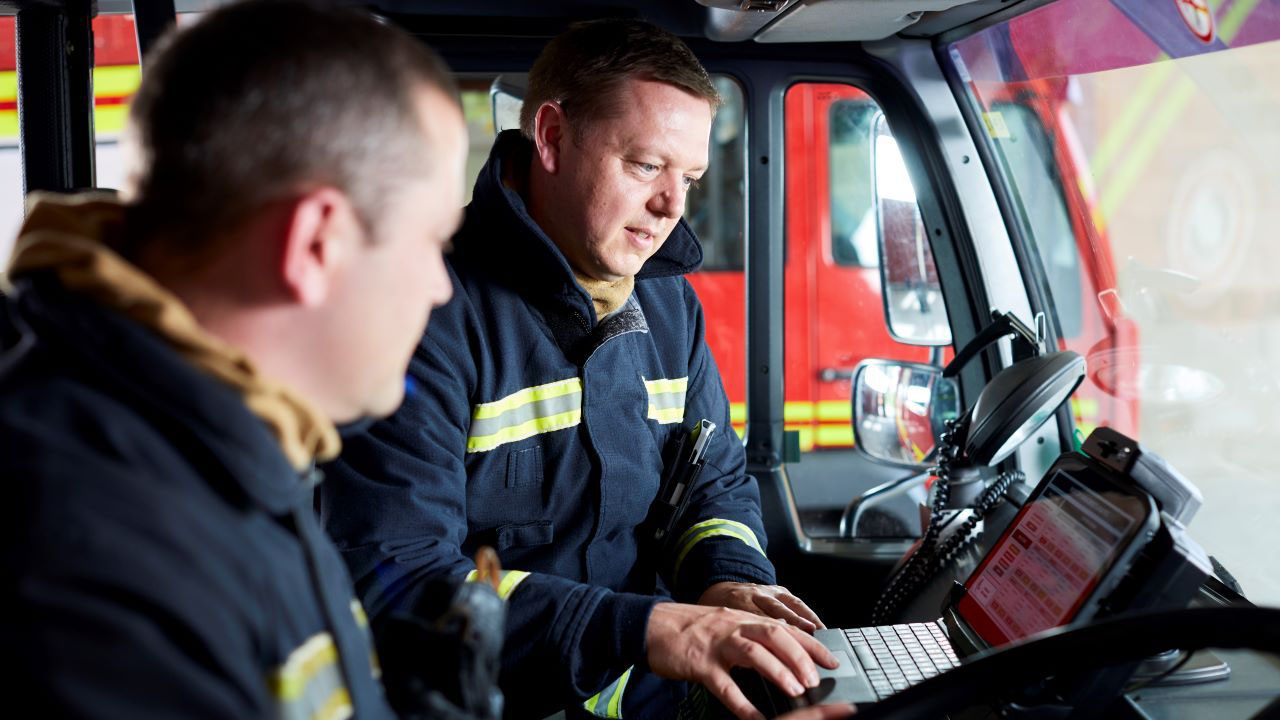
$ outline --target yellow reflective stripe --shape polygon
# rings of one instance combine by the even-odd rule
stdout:
[[[119,66],[102,66],[93,68],[94,97],[125,97],[133,94],[138,88],[141,78],[141,68],[137,65],[123,65]]]
[[[495,417],[509,410],[517,408],[530,403],[562,396],[582,391],[581,379],[575,377],[542,385],[526,388],[496,401],[477,405],[473,414],[473,420]]]
[[[516,587],[528,577],[530,573],[526,571],[504,571],[497,590],[499,596],[506,601],[514,591]]]
[[[622,718],[621,707],[621,702],[626,685],[633,668],[628,668],[623,674],[619,680],[608,704],[607,713],[607,718]]]
[[[323,705],[312,717],[316,720],[345,720],[354,716],[354,711],[348,691],[344,688],[339,688],[333,692]]]
[[[622,718],[621,703],[627,682],[634,667],[630,667],[619,678],[583,703],[584,709],[596,717],[609,718]],[[606,706],[602,709],[600,705],[604,697],[609,697]]]
[[[749,545],[753,544],[750,539],[735,529],[723,527],[718,527],[705,530],[694,537],[691,542],[682,549],[677,556],[673,568],[673,575],[678,578],[684,559],[699,542],[710,537],[723,536],[735,538]]]
[[[852,417],[852,406],[850,401],[822,401],[817,404],[817,419],[823,421],[849,421]]]
[[[741,402],[735,402],[730,404],[730,418],[732,423],[737,424],[745,423],[747,417],[746,404]]]
[[[655,420],[661,424],[668,424],[681,422],[684,418],[684,407],[660,409],[650,406],[648,413],[648,419]]]
[[[800,450],[804,453],[812,450],[814,446],[814,435],[812,426],[808,425],[788,424],[783,427],[788,431],[794,431],[798,433]]]
[[[471,453],[488,451],[506,443],[518,441],[535,435],[577,426],[581,420],[581,408],[545,417],[532,419],[518,425],[504,428],[498,432],[486,436],[472,437],[468,439],[467,452]]]
[[[647,412],[647,418],[656,421],[661,424],[671,424],[683,421],[685,409],[685,399],[688,383],[688,377],[648,380],[643,381],[648,397],[649,402]]]
[[[361,603],[356,599],[351,599],[350,608],[357,624],[361,627],[366,627],[368,624],[368,617]]]
[[[310,638],[290,654],[285,663],[270,676],[268,685],[276,697],[290,702],[300,697],[307,684],[323,667],[335,665],[338,655],[330,633],[322,632]]]
[[[666,393],[683,393],[687,392],[688,377],[681,378],[648,380],[643,381],[647,391],[650,395]]]
[[[720,536],[738,539],[762,554],[764,552],[753,531],[743,523],[727,519],[714,518],[696,523],[682,534],[675,547],[679,548],[673,567],[673,576],[678,577],[684,559],[699,542],[708,538]]]
[[[794,401],[788,401],[784,403],[784,422],[796,422],[813,420],[813,404],[810,402]]]
[[[852,447],[854,443],[854,435],[851,425],[821,425],[816,428],[816,445],[827,447],[837,446],[842,447]]]
[[[711,518],[695,524],[686,530],[681,536],[677,542],[677,546],[683,545],[687,541],[696,533],[702,529],[720,525],[725,525],[739,529],[752,539],[747,543],[759,550],[760,546],[754,535],[750,527],[740,522],[728,519],[716,518]]]
[[[512,570],[500,571],[500,577],[498,586],[495,590],[501,599],[506,600],[510,597],[518,585],[524,581],[531,573],[527,571]],[[464,579],[465,582],[476,582],[478,577],[478,571],[473,569],[467,573]]]
[[[1070,401],[1072,412],[1077,418],[1086,419],[1096,419],[1099,412],[1099,405],[1097,398],[1076,398],[1072,397]]]

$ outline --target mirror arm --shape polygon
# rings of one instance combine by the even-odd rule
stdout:
[[[887,501],[898,492],[913,484],[924,482],[929,476],[929,471],[917,471],[898,479],[887,482],[870,489],[851,500],[842,513],[839,525],[838,535],[843,538],[855,538],[858,523],[863,513],[869,509]]]
[[[986,347],[1004,337],[1011,335],[1014,339],[1014,361],[1028,357],[1036,357],[1041,353],[1040,343],[1035,332],[1010,312],[1003,312],[992,310],[993,321],[982,330],[961,349],[943,371],[942,376],[948,378],[956,376],[970,360]]]

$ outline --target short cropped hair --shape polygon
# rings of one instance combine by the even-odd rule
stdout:
[[[713,110],[722,102],[705,69],[685,43],[673,34],[645,21],[629,19],[605,19],[576,23],[550,41],[537,58],[531,70],[520,117],[521,132],[533,140],[535,119],[538,108],[547,101],[558,101],[576,132],[580,133],[584,126],[613,113],[617,90],[624,80],[633,78],[667,83],[707,101]]]
[[[130,204],[130,235],[139,241],[158,236],[177,239],[191,250],[238,226],[258,209],[308,188],[331,185],[348,194],[364,226],[375,235],[385,198],[404,179],[429,173],[431,152],[416,99],[424,88],[434,88],[460,108],[457,87],[444,62],[420,41],[360,10],[328,7],[306,0],[249,0],[215,10],[189,28],[169,34],[144,61],[144,77],[131,106],[129,128],[139,161],[126,180],[126,199]]]

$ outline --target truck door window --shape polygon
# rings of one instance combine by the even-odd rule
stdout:
[[[124,178],[124,168],[119,143],[128,111],[128,103],[137,89],[141,79],[141,69],[138,62],[136,32],[133,15],[100,15],[93,20],[94,46],[93,86],[94,90],[95,172],[97,187],[118,190]]]
[[[712,75],[712,79],[723,101],[716,114],[712,128],[707,171],[687,196],[685,218],[702,243],[704,259],[701,271],[687,275],[703,306],[707,325],[706,340],[720,371],[730,403],[731,421],[740,438],[745,434],[746,410],[746,340],[744,263],[745,247],[745,122],[743,93],[737,82],[725,75]]]
[[[22,167],[19,146],[19,124],[17,108],[17,91],[15,17],[0,17],[0,256],[7,260],[23,214],[23,184]]]
[[[872,166],[873,130],[877,118],[881,117],[878,106],[868,98],[857,100],[841,100],[832,104],[829,113],[830,142],[829,147],[830,189],[830,245],[833,262],[851,267],[876,267],[879,263],[877,244],[873,176],[865,170]]]
[[[1008,130],[1007,135],[995,138],[1007,167],[1009,181],[1017,186],[1016,203],[1027,238],[1035,247],[1049,283],[1062,336],[1078,337],[1082,330],[1082,282],[1079,256],[1075,247],[1075,238],[1050,137],[1032,107],[1018,102],[993,104]]]
[[[103,14],[93,20],[94,46],[94,65],[93,72],[96,187],[119,190],[124,171],[119,147],[119,140],[128,110],[128,104],[139,84],[141,75],[138,63],[136,33],[132,14]],[[15,17],[0,17],[0,257],[7,258],[24,213],[23,179],[17,108],[16,33]]]
[[[1271,450],[1280,445],[1280,327],[1280,246],[1272,237],[1280,222],[1280,153],[1275,120],[1280,113],[1274,70],[1280,63],[1280,13],[1275,2],[1145,2],[1137,0],[1060,0],[950,43],[945,49],[981,140],[987,144],[1026,239],[1036,244],[1063,332],[1059,344],[1086,357],[1088,376],[1073,400],[1080,431],[1107,424],[1139,439],[1198,484],[1206,500],[1191,529],[1199,541],[1226,566],[1255,603],[1280,605],[1275,547],[1280,544],[1280,498]]]
[[[848,453],[852,452],[851,373],[863,359],[876,358],[928,362],[932,355],[942,356],[941,350],[898,342],[887,332],[878,248],[876,145],[898,149],[887,129],[880,106],[864,91],[849,84],[804,82],[791,85],[784,98],[786,190],[785,345],[785,429],[796,432],[803,460],[788,469],[800,492],[807,474],[849,477]],[[885,190],[911,207],[899,216],[908,224],[904,232],[914,236],[910,226],[920,218],[905,168],[896,176],[907,185]],[[931,251],[925,264],[932,266]],[[922,227],[918,237],[927,238]]]

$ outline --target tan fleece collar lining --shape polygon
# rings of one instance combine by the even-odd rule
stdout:
[[[31,210],[19,236],[8,272],[10,278],[39,270],[54,270],[66,289],[86,295],[103,305],[115,309],[164,338],[187,361],[240,392],[248,408],[268,425],[292,465],[301,471],[314,462],[336,458],[342,444],[333,423],[301,396],[261,375],[243,352],[204,330],[183,303],[175,296],[111,249],[123,235],[124,206],[110,196],[87,194],[73,197],[43,195],[31,198]]]
[[[575,269],[574,274],[577,281],[587,292],[591,298],[596,312],[597,320],[602,319],[616,311],[624,304],[631,294],[634,288],[634,276],[628,276],[612,282],[593,279],[579,273]]]

